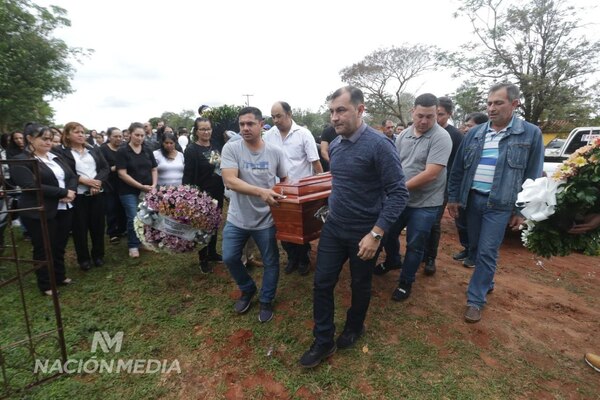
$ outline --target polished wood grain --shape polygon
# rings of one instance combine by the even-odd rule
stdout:
[[[275,186],[273,190],[287,197],[279,201],[279,207],[271,207],[272,213],[277,230],[277,239],[298,244],[305,244],[319,237],[322,225],[321,220],[313,216],[319,208],[327,204],[327,199],[331,192],[331,173],[325,173],[290,182],[280,183]]]

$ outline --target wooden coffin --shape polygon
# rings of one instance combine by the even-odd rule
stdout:
[[[319,237],[323,222],[314,216],[318,209],[326,204],[331,191],[331,173],[325,173],[304,178],[297,181],[292,181],[276,184],[273,190],[287,197],[279,200],[280,207],[271,207],[272,213],[277,231],[276,237],[280,240],[300,244],[305,244]]]

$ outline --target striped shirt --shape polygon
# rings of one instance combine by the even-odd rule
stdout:
[[[482,153],[481,158],[477,167],[471,188],[472,189],[482,193],[489,193],[491,190],[497,161],[499,153],[499,142],[504,137],[507,130],[512,127],[512,119],[511,123],[505,128],[498,132],[492,129],[489,121]]]

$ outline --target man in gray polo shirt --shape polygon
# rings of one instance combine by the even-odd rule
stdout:
[[[399,234],[406,226],[407,230],[407,239],[406,252],[398,286],[393,293],[392,299],[398,301],[406,300],[410,295],[412,284],[415,280],[416,272],[421,262],[429,233],[443,204],[447,176],[446,167],[452,148],[452,141],[446,130],[436,123],[438,102],[437,96],[427,93],[416,97],[412,112],[413,124],[397,138],[396,145],[406,179],[406,186],[409,192],[409,203],[391,229],[385,244],[386,257],[399,258]],[[394,265],[393,261],[387,265]]]
[[[259,322],[271,321],[273,315],[272,302],[275,296],[279,274],[279,254],[275,234],[275,226],[269,206],[277,206],[281,195],[270,189],[276,184],[276,176],[285,181],[287,175],[283,152],[279,147],[262,140],[261,133],[263,123],[261,111],[254,107],[246,107],[239,111],[240,133],[243,139],[227,143],[222,150],[221,166],[224,183],[231,191],[230,203],[227,215],[227,221],[223,231],[223,260],[242,293],[234,308],[237,313],[245,313],[251,305],[251,301],[257,290],[255,283],[242,262],[242,251],[249,238],[253,238],[262,256],[264,268],[262,283],[259,299],[260,303]]]

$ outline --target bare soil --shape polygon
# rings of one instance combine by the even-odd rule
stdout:
[[[367,333],[389,344],[398,343],[400,333],[394,324],[380,324],[387,332],[370,333],[368,329],[372,319],[382,317],[381,309],[392,311],[401,307],[402,312],[427,318],[442,314],[446,317],[442,323],[424,323],[421,333],[432,344],[439,348],[439,355],[453,363],[458,362],[449,343],[459,337],[476,346],[483,369],[479,378],[485,377],[487,370],[511,376],[514,365],[505,363],[507,359],[521,360],[545,372],[564,368],[564,377],[556,379],[556,373],[549,374],[550,380],[538,375],[520,377],[540,380],[523,386],[532,389],[516,396],[523,399],[570,399],[589,398],[589,385],[587,395],[580,395],[577,382],[587,382],[599,389],[592,398],[600,398],[600,376],[583,362],[585,352],[600,352],[600,258],[575,254],[563,258],[541,259],[535,257],[521,245],[519,233],[507,233],[500,252],[494,290],[488,297],[482,320],[474,325],[463,321],[467,287],[472,271],[451,258],[460,248],[454,224],[446,214],[442,224],[442,235],[437,262],[437,273],[430,278],[419,272],[410,299],[400,306],[389,299],[397,280],[397,271],[381,277],[374,277],[372,302],[367,323]],[[186,376],[179,388],[177,398],[210,398],[218,393],[228,399],[259,398],[279,399],[296,398],[307,399],[344,397],[336,393],[320,392],[304,384],[292,393],[265,368],[249,371],[243,364],[254,350],[248,344],[254,332],[242,329],[233,333],[225,350],[214,351],[209,342],[190,357],[190,363],[220,364],[222,368],[209,380],[193,373]],[[277,304],[276,317],[271,324],[282,325],[298,303],[312,301],[309,295],[289,298]],[[349,269],[345,267],[339,280],[337,301],[349,305]],[[295,326],[300,332],[289,333],[296,337],[309,336],[312,325],[311,314],[296,316],[303,322]],[[367,398],[378,398],[377,391],[363,378],[357,377],[355,384]],[[272,350],[285,355],[285,344]],[[334,357],[326,362],[333,366],[339,361]],[[198,334],[206,334],[206,327],[198,327]],[[300,354],[289,354],[285,356],[297,360]],[[234,362],[223,364],[224,358],[232,358]],[[313,242],[313,265],[317,246]],[[231,293],[230,298],[236,298],[238,293]],[[227,274],[220,268],[217,274]],[[297,368],[290,360],[291,368]]]

